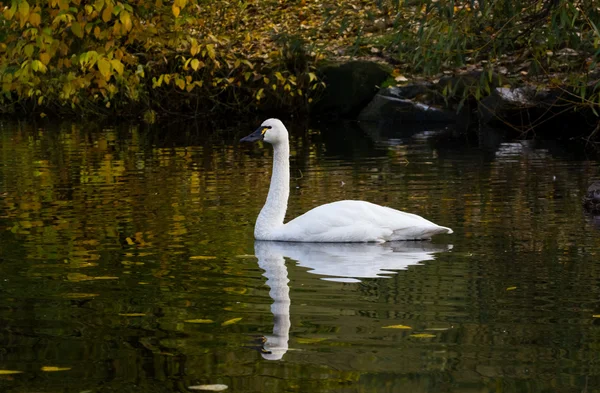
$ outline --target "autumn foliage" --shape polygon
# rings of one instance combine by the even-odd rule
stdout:
[[[296,39],[273,29],[274,24],[264,17],[265,7],[261,6],[261,15],[257,15],[259,2],[242,2],[178,0],[171,2],[138,0],[133,2],[69,0],[14,0],[0,5],[3,12],[0,22],[0,75],[1,81],[0,108],[4,113],[13,111],[74,113],[78,114],[141,113],[151,117],[157,112],[196,112],[224,105],[247,109],[269,99],[272,105],[306,105],[320,85],[314,72],[318,54],[308,52],[302,44],[294,47]],[[251,26],[260,19],[263,25]]]

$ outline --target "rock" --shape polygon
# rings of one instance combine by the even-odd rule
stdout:
[[[331,64],[326,66],[319,70],[326,84],[326,87],[322,97],[315,104],[312,109],[313,113],[320,115],[334,116],[355,118],[356,114],[369,103],[377,92],[380,85],[390,76],[390,71],[387,67],[375,62],[361,61],[353,61],[343,64]]]
[[[407,123],[452,123],[456,121],[456,116],[454,112],[443,109],[424,102],[420,102],[416,98],[422,97],[425,102],[429,89],[429,85],[421,84],[415,84],[402,87],[391,87],[381,89],[371,102],[359,114],[358,119],[362,121],[406,124]]]
[[[480,100],[477,106],[480,124],[505,126],[509,124],[516,130],[522,134],[533,131],[538,132],[543,132],[545,136],[572,137],[589,132],[589,119],[590,115],[588,110],[578,109],[572,102],[575,95],[570,93],[564,88],[542,89],[529,86],[513,88],[498,87],[492,90],[492,94]]]
[[[600,215],[600,181],[597,181],[592,184],[589,187],[586,194],[583,199],[583,206],[586,211],[591,214],[596,215]]]

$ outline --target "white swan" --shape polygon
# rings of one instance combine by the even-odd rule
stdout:
[[[243,138],[240,142],[253,142],[262,140],[273,145],[274,153],[271,183],[266,202],[257,219],[254,232],[255,238],[259,240],[310,242],[379,242],[403,240],[426,240],[437,234],[454,233],[450,228],[439,226],[417,215],[403,212],[363,201],[345,200],[319,206],[284,224],[284,220],[288,202],[290,173],[289,166],[289,144],[288,131],[279,119],[268,119],[253,133]]]

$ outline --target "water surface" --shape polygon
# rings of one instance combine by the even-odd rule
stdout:
[[[427,132],[406,136],[390,130],[383,135],[346,126],[341,131],[291,125],[292,179],[288,217],[294,217],[317,205],[340,199],[361,199],[416,213],[456,231],[425,243],[349,245],[312,245],[253,242],[253,224],[268,191],[272,150],[267,146],[241,146],[235,141],[253,130],[253,125],[219,130],[199,127],[156,132],[140,126],[101,128],[70,124],[45,127],[0,122],[0,392],[184,392],[194,385],[224,384],[232,392],[600,392],[600,225],[581,211],[580,200],[589,183],[600,178],[599,162],[566,152],[557,145],[541,145],[528,142],[503,143],[494,151],[437,141]]]

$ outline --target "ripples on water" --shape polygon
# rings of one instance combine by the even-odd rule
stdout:
[[[600,347],[600,232],[593,220],[583,214],[579,202],[589,182],[600,177],[597,161],[570,157],[555,146],[537,146],[530,142],[506,143],[491,151],[432,142],[431,133],[388,137],[347,127],[342,134],[325,130],[293,133],[290,218],[315,206],[338,199],[362,199],[419,214],[456,232],[427,243],[384,245],[318,245],[254,243],[251,229],[269,188],[271,150],[234,143],[248,130],[205,133],[174,129],[168,137],[133,126],[87,132],[86,126],[63,126],[45,129],[7,123],[0,125],[0,390],[4,392],[182,392],[197,384],[226,384],[231,392],[590,392],[600,390],[598,351]]]

